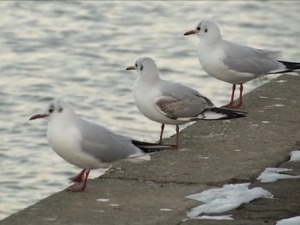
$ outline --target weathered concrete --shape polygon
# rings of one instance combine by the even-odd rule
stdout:
[[[300,179],[284,180],[272,183],[259,183],[255,178],[267,167],[285,167],[295,169],[289,173],[300,174],[300,163],[287,162],[290,151],[299,149],[300,133],[300,78],[295,76],[282,76],[258,88],[245,96],[245,105],[241,110],[249,112],[248,118],[228,121],[201,121],[181,131],[181,148],[177,150],[171,150],[153,154],[150,162],[139,164],[134,164],[126,162],[119,162],[115,164],[115,168],[102,178],[89,181],[88,188],[85,193],[72,193],[64,191],[53,195],[32,206],[1,221],[0,225],[37,224],[41,225],[54,224],[70,224],[79,225],[104,224],[109,225],[118,224],[149,224],[192,225],[196,224],[215,225],[247,225],[274,224],[274,221],[291,216],[300,215]],[[186,199],[185,196],[228,183],[251,182],[253,186],[259,186],[265,188],[274,195],[274,199],[258,199],[226,214],[232,214],[235,221],[185,220],[187,211],[201,203],[193,200]],[[107,202],[96,201],[101,198],[111,200]],[[175,138],[169,138],[167,142],[173,142]],[[166,208],[173,211],[160,211]],[[110,204],[119,204],[114,207]]]
[[[170,221],[173,225],[185,217],[185,208],[195,207],[195,202],[184,198],[190,193],[207,189],[206,186],[174,184],[175,183],[158,184],[153,182],[143,182],[128,180],[106,179],[104,180],[93,180],[89,182],[89,190],[84,193],[61,192],[49,197],[42,201],[16,214],[9,219],[3,221],[3,224],[25,225],[25,218],[27,224],[33,225],[50,224],[74,224],[78,225],[91,224],[125,224],[132,225],[160,223],[164,224],[165,220]],[[109,199],[109,202],[102,202],[96,199]],[[165,209],[172,209],[172,211],[160,211]]]

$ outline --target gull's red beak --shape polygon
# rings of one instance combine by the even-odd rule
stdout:
[[[191,31],[187,31],[185,34],[184,32],[184,36],[189,35],[195,34],[198,33],[194,30],[189,30]]]
[[[130,66],[125,69],[127,70],[136,70],[136,67],[134,66]]]
[[[35,115],[31,117],[30,118],[29,120],[39,119],[40,118],[44,118],[48,116],[47,114],[39,114]]]

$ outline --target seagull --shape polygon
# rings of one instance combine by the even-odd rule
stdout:
[[[123,159],[129,159],[138,162],[151,159],[147,153],[150,153],[173,147],[169,145],[162,145],[138,141],[127,137],[118,135],[102,126],[84,119],[77,115],[70,105],[66,102],[60,99],[54,99],[49,104],[43,114],[38,114],[31,117],[30,120],[44,118],[48,121],[47,136],[48,142],[51,147],[58,155],[71,164],[84,169],[76,176],[69,179],[74,182],[83,183],[78,189],[72,188],[67,189],[76,192],[83,192],[86,188],[87,184],[87,180],[90,170],[100,168],[106,166],[115,161]]]
[[[176,144],[174,147],[178,148],[179,144],[179,125],[198,120],[222,120],[239,118],[247,116],[245,112],[237,111],[215,107],[211,100],[201,94],[197,91],[181,84],[161,79],[159,74],[159,70],[154,60],[149,57],[139,57],[134,66],[127,67],[126,70],[135,70],[139,75],[134,84],[133,89],[133,94],[136,106],[143,115],[152,120],[162,124],[161,129],[160,138],[158,143],[161,145],[165,124],[176,125]]]
[[[203,69],[210,75],[220,80],[233,84],[232,88],[231,101],[226,107],[237,108],[241,106],[243,102],[242,96],[243,90],[243,84],[256,78],[271,74],[275,74],[291,72],[300,72],[300,63],[294,62],[282,61],[278,59],[280,56],[280,52],[263,49],[258,49],[238,44],[222,39],[220,30],[217,24],[213,21],[207,20],[203,20],[197,24],[196,28],[183,34],[188,35],[196,34],[200,40],[198,50],[199,61]],[[240,85],[240,90],[239,103],[234,106],[234,96],[236,85]]]

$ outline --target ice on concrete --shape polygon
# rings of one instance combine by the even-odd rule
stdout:
[[[187,196],[186,198],[192,199],[203,202],[204,204],[194,208],[189,212],[188,211],[187,216],[191,219],[199,219],[206,214],[224,213],[224,212],[238,208],[241,204],[246,203],[258,198],[271,198],[273,194],[259,187],[257,187],[250,189],[249,188],[250,183],[242,183],[240,184],[233,184],[225,185],[221,188],[215,188],[204,191],[200,193]]]
[[[299,176],[297,176],[286,174],[281,174],[281,172],[285,172],[292,171],[292,169],[282,168],[266,168],[260,175],[257,179],[258,180],[261,182],[274,182],[280,179],[291,179],[300,178],[300,174]]]
[[[275,82],[279,83],[284,83],[288,81],[286,80],[279,80]]]
[[[111,167],[111,166],[107,168],[102,168],[95,170],[94,169],[92,174],[91,172],[91,175],[88,177],[91,179],[97,178],[105,174]]]
[[[232,215],[223,215],[221,216],[201,216],[196,218],[199,219],[204,219],[219,220],[235,220],[230,216]]]
[[[110,199],[102,198],[100,198],[98,199],[95,200],[101,202],[106,202],[110,201]]]
[[[290,154],[290,161],[300,161],[300,150],[294,150],[296,151],[292,151]]]
[[[277,221],[276,225],[300,225],[300,216],[295,216],[297,217],[287,218],[289,219],[284,219]]]
[[[110,204],[110,206],[114,207],[118,207],[120,205],[118,204]]]
[[[171,211],[174,209],[166,208],[161,208],[160,211],[166,211],[164,212]]]

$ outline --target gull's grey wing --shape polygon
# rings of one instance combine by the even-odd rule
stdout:
[[[166,81],[162,80],[160,88],[162,95],[155,99],[154,103],[156,108],[167,116],[171,118],[184,118],[195,117],[202,113],[205,110],[214,106],[212,102],[207,98],[203,96],[195,90],[183,85],[176,83]]]
[[[230,69],[239,72],[244,73],[248,73],[252,74],[257,77],[268,74],[272,71],[283,69],[283,65],[275,59],[279,56],[279,52],[267,50],[257,49],[246,46],[240,45],[228,41],[222,40],[222,46],[225,53],[225,57],[222,60],[226,66]]]
[[[82,150],[92,156],[96,158],[100,161],[105,163],[107,162],[111,162],[129,157],[129,156],[137,153],[141,153],[141,150],[136,147],[132,144],[130,140],[117,135],[105,128],[99,125],[95,124],[81,118],[78,122],[79,127],[82,138],[80,141]]]

